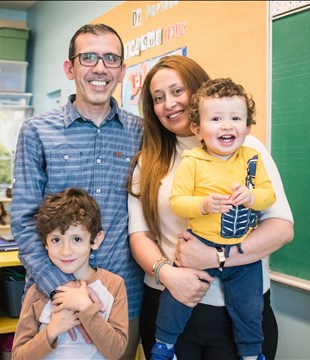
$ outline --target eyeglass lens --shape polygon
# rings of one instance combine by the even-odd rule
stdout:
[[[96,66],[98,63],[100,59],[101,59],[106,67],[117,68],[121,66],[122,60],[120,56],[113,54],[105,54],[102,56],[100,56],[94,53],[81,53],[83,54],[79,54],[79,58],[81,65],[88,66]]]

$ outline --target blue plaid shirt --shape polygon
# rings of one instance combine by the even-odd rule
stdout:
[[[69,187],[82,187],[97,200],[102,212],[102,224],[105,234],[105,238],[99,249],[90,255],[90,265],[106,269],[123,277],[126,284],[129,308],[129,319],[138,317],[142,300],[143,284],[143,272],[134,260],[131,254],[128,241],[128,217],[126,183],[131,157],[139,150],[142,132],[141,119],[119,108],[115,99],[111,99],[111,111],[106,120],[98,128],[92,121],[82,118],[72,105],[76,95],[72,95],[66,105],[28,119],[24,122],[19,135],[16,154],[11,212],[12,219],[11,224],[12,232],[19,246],[19,256],[27,272],[27,289],[34,281],[42,292],[48,295],[63,283],[73,280],[72,276],[64,274],[50,262],[41,240],[36,231],[34,217],[43,198],[48,193],[61,191]]]

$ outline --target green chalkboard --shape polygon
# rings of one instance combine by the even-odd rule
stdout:
[[[310,10],[305,10],[273,21],[272,28],[272,128],[271,149],[272,155],[279,169],[294,217],[295,225],[295,236],[293,241],[270,256],[270,266],[271,270],[310,281],[310,139]]]

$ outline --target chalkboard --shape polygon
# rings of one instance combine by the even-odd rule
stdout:
[[[310,280],[310,206],[309,202],[310,198],[310,9],[274,20],[272,26],[272,126],[271,149],[272,155],[279,169],[294,217],[295,223],[295,236],[293,241],[270,256],[270,270],[306,280]]]

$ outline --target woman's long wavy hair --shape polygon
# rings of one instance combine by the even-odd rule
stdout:
[[[141,149],[134,158],[134,166],[138,163],[139,156],[141,168],[139,179],[135,179],[131,176],[128,183],[128,191],[133,195],[140,198],[145,219],[153,239],[160,242],[161,236],[158,209],[158,192],[161,181],[167,174],[175,158],[176,152],[176,135],[165,128],[159,120],[154,111],[153,99],[150,90],[150,84],[155,74],[162,69],[171,69],[178,72],[190,97],[195,93],[203,82],[209,80],[209,76],[201,66],[193,60],[189,58],[177,55],[162,57],[146,75],[141,92],[140,105],[142,110],[143,124],[144,129]],[[132,190],[132,186],[137,183],[139,184],[140,192],[136,193]]]

